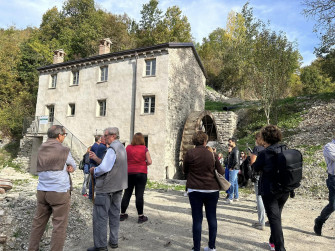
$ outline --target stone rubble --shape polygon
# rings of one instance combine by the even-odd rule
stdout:
[[[0,242],[0,251],[7,250],[27,250],[32,221],[36,207],[36,196],[37,178],[27,173],[19,173],[10,167],[5,167],[0,170],[0,176],[10,177],[13,181],[14,184],[13,189],[8,191],[4,194],[0,194],[0,241],[4,235],[6,239],[5,244]],[[66,242],[70,241],[74,239],[79,239],[80,234],[85,231],[87,227],[85,223],[91,221],[92,209],[92,203],[86,198],[81,195],[81,186],[83,179],[82,171],[77,170],[72,176],[74,187],[71,199],[71,209],[69,219]],[[40,251],[45,251],[49,250],[52,230],[52,225],[51,220],[49,220],[40,247]]]
[[[326,185],[327,174],[325,161],[323,155],[323,149],[324,145],[332,140],[332,133],[335,133],[335,99],[327,101],[318,100],[316,101],[311,101],[302,97],[302,101],[299,105],[303,107],[312,107],[308,109],[305,109],[305,113],[302,114],[302,120],[298,127],[292,131],[287,133],[291,135],[284,139],[289,147],[298,149],[302,152],[304,159],[303,180],[300,188],[296,189],[298,194],[303,194],[310,197],[314,197],[320,199],[328,199],[328,189]]]

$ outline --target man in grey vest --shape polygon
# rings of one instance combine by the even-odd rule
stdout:
[[[70,207],[70,190],[72,190],[70,173],[72,173],[76,168],[76,164],[70,152],[70,149],[62,145],[63,142],[67,134],[64,127],[59,125],[53,125],[47,130],[48,140],[40,146],[37,159],[37,169],[39,180],[37,187],[37,209],[33,220],[29,243],[28,251],[38,251],[40,242],[51,214],[53,215],[52,224],[53,222],[53,228],[50,246],[51,251],[62,251],[66,237],[66,232]]]
[[[119,130],[115,127],[104,129],[104,135],[106,143],[110,145],[102,161],[93,154],[90,154],[90,158],[93,158],[97,163],[102,162],[96,167],[92,167],[90,170],[91,174],[96,178],[95,191],[96,193],[93,210],[93,229],[94,247],[86,249],[89,251],[107,251],[107,224],[109,221],[110,234],[108,243],[112,249],[118,247],[119,218],[122,195],[122,190],[127,188],[128,184],[127,163],[127,154],[124,146],[119,142]]]

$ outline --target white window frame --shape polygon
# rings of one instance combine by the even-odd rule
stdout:
[[[72,77],[71,86],[78,86],[79,84],[79,71],[72,71]]]
[[[100,69],[100,77],[99,75],[100,79],[100,82],[104,82],[108,81],[108,66],[101,66]]]
[[[156,106],[155,102],[156,103],[155,95],[146,95],[144,96],[143,97],[143,114],[154,114],[155,112]]]
[[[50,88],[56,88],[57,84],[57,74],[53,74],[51,75]]]
[[[68,116],[75,116],[75,103],[69,103],[68,106]]]
[[[153,59],[146,59],[145,62],[145,76],[156,76],[156,58],[151,58]]]
[[[105,117],[107,113],[106,108],[107,110],[107,100],[105,99],[99,99],[101,100],[97,100],[97,116],[100,117]]]

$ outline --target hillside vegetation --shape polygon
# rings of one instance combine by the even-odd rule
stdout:
[[[283,143],[289,147],[298,149],[303,153],[304,163],[304,174],[302,184],[297,193],[303,194],[320,198],[327,196],[327,190],[325,182],[327,176],[326,167],[322,153],[323,147],[327,142],[331,141],[332,134],[335,130],[335,92],[312,95],[295,97],[278,100],[273,109],[270,122],[277,125],[282,129],[283,135]],[[232,105],[229,103],[218,102],[206,100],[206,109],[213,111],[222,111],[223,106],[228,107],[238,115],[238,123],[235,135],[238,139],[238,147],[242,150],[247,151],[247,146],[254,147],[254,134],[266,124],[266,118],[263,110],[257,101],[247,101]]]

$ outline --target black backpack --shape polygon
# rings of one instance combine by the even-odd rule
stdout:
[[[278,191],[283,192],[290,192],[299,187],[302,177],[303,158],[301,152],[295,149],[288,149],[285,144],[278,147],[281,148],[281,151],[276,153],[277,159],[276,158],[277,173],[276,177],[277,187]]]

